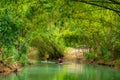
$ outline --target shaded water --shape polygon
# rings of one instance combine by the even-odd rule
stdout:
[[[36,65],[28,66],[24,68],[23,69],[22,71],[16,74],[14,73],[10,74],[6,76],[0,76],[0,80],[120,80],[120,72],[119,70],[115,70],[111,68],[99,66],[85,64],[79,63],[69,63],[61,64],[43,63],[39,63]]]

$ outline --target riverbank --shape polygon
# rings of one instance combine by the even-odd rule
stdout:
[[[13,63],[9,64],[5,63],[2,61],[0,61],[0,75],[8,75],[8,74],[13,72],[16,73],[20,72],[25,65],[23,65],[23,64],[19,62],[17,63]],[[27,65],[33,65],[38,62],[35,61],[37,60],[30,60],[29,58]]]
[[[0,74],[2,74],[6,75],[12,72],[19,72],[22,68],[23,67],[25,66],[20,62],[14,62],[10,63],[0,60]],[[31,65],[32,65],[36,63],[37,62],[33,59],[38,59],[37,51],[35,49],[31,49],[31,47],[28,52],[30,54],[26,55],[28,56],[28,63],[26,64]]]
[[[85,59],[81,61],[91,64],[94,64],[99,65],[112,67],[116,69],[120,69],[120,64],[117,64],[116,61],[108,61],[98,60],[94,60],[90,59],[92,60]]]
[[[83,53],[85,53],[89,51],[87,49],[81,50],[83,49],[68,48],[65,52],[64,57],[64,59],[69,61],[70,59],[70,61],[73,60],[77,60],[81,61],[85,63],[93,64],[107,66],[112,67],[116,69],[120,69],[120,60],[106,60],[106,61],[101,59],[97,60],[91,59],[87,59]]]
[[[19,72],[23,66],[21,63],[8,64],[3,63],[5,62],[0,62],[0,74],[4,74],[4,75],[8,74],[12,72]]]

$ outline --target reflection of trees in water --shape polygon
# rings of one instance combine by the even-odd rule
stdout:
[[[94,65],[84,64],[78,64],[73,62],[73,64],[71,61],[71,64],[63,65],[63,69],[60,69],[63,71],[59,71],[61,72],[57,74],[57,79],[55,76],[55,80],[119,80],[120,78],[120,74],[117,73],[119,72],[114,71],[111,69],[105,68],[107,67],[102,67]]]
[[[67,65],[68,69],[68,72],[74,73],[78,72],[82,73],[84,66],[83,64],[78,64],[74,62],[70,62],[72,63]]]
[[[85,64],[79,63],[75,63],[73,60],[73,62],[62,64],[44,64],[36,66],[32,67],[34,66],[29,67],[24,69],[19,73],[17,75],[13,73],[8,76],[4,76],[2,79],[0,76],[0,80],[120,80],[120,76],[119,72],[113,70],[105,67],[102,67],[94,65]]]
[[[58,65],[58,68],[59,70],[56,74],[54,78],[54,80],[79,80],[79,75],[77,74],[81,72],[82,73],[83,68],[83,64],[78,64],[74,62],[71,62],[67,64]]]
[[[26,72],[22,72],[22,74],[21,74],[18,72],[16,73],[4,74],[0,76],[0,80],[27,80],[26,76]]]

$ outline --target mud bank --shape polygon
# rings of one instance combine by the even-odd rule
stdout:
[[[23,65],[19,63],[13,64],[9,64],[9,65],[2,62],[0,64],[0,74],[8,74],[12,72],[19,72],[23,66]]]
[[[116,69],[120,69],[120,65],[115,62],[117,61],[108,61],[96,60],[98,61],[90,60],[82,60],[85,62],[90,64],[94,64],[99,65],[112,67]]]

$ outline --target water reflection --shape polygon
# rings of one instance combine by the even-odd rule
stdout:
[[[0,80],[120,80],[120,71],[115,70],[107,67],[98,66],[86,64],[71,62],[70,63],[60,64],[51,64],[45,63],[47,64],[41,64],[30,66],[29,66],[25,68],[19,73],[16,74],[14,73],[11,74],[6,76],[0,76]]]
[[[79,64],[72,62],[72,63],[67,65],[66,67],[68,67],[68,72],[73,73],[82,73],[83,72],[84,64]]]

